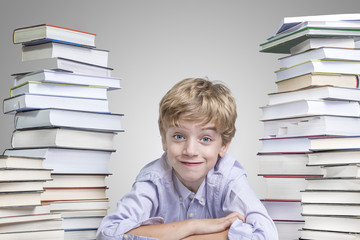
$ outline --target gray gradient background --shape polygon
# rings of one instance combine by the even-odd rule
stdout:
[[[96,44],[98,48],[110,50],[110,66],[114,68],[113,76],[122,78],[123,89],[109,94],[111,112],[124,113],[123,126],[127,132],[119,134],[116,139],[117,152],[113,154],[110,164],[112,175],[107,180],[112,211],[118,199],[130,190],[132,183],[141,167],[162,154],[161,141],[157,126],[158,104],[161,98],[170,87],[178,81],[187,77],[207,77],[212,80],[221,80],[231,88],[237,101],[238,108],[237,133],[228,152],[240,161],[247,171],[250,183],[260,198],[264,196],[266,190],[263,179],[257,176],[258,162],[256,155],[262,145],[258,139],[262,137],[263,127],[260,121],[261,113],[260,106],[267,104],[267,94],[276,90],[274,71],[279,67],[277,58],[281,55],[259,53],[259,45],[277,29],[283,17],[325,14],[360,12],[360,1],[356,0],[335,1],[331,0],[305,0],[301,1],[281,0],[277,1],[203,0],[127,0],[92,1],[88,0],[64,0],[60,1],[48,0],[21,1],[17,0],[7,1],[3,0],[0,4],[0,14],[1,82],[0,95],[2,99],[8,98],[12,82],[11,73],[21,72],[21,46],[12,44],[12,32],[15,28],[45,23],[97,33]],[[10,147],[13,125],[13,116],[0,114],[1,135],[0,144],[1,151]]]

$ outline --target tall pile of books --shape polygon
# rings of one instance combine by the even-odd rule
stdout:
[[[264,136],[261,140],[262,148],[258,155],[260,163],[260,175],[266,179],[267,193],[263,203],[274,220],[279,232],[279,239],[287,240],[292,239],[359,239],[360,233],[360,108],[359,104],[360,100],[359,78],[360,70],[360,49],[357,49],[357,41],[360,37],[360,14],[331,15],[285,18],[277,33],[260,46],[261,52],[285,54],[279,58],[280,68],[275,71],[276,77],[277,92],[268,94],[268,105],[261,107],[264,127]]]
[[[109,206],[106,194],[106,177],[110,175],[108,165],[111,155],[114,151],[114,138],[118,132],[123,131],[121,124],[122,114],[110,113],[107,95],[108,91],[120,89],[120,79],[111,77],[112,68],[108,67],[108,51],[95,48],[95,34],[51,25],[45,24],[15,29],[13,35],[14,43],[22,45],[22,61],[19,73],[14,74],[14,86],[10,91],[10,98],[4,99],[3,108],[4,114],[13,114],[15,127],[11,141],[12,149],[6,149],[3,158],[22,160],[18,167],[45,168],[40,173],[32,173],[27,179],[39,181],[37,201],[24,204],[33,206],[33,211],[44,208],[39,214],[43,215],[46,208],[52,218],[58,217],[57,225],[49,224],[49,229],[54,230],[52,235],[40,235],[40,230],[46,230],[45,224],[31,218],[25,219],[23,227],[11,228],[12,232],[21,231],[26,238],[5,238],[1,234],[0,239],[29,239],[33,236],[34,239],[95,239],[96,231]],[[0,200],[0,235],[10,222],[12,218],[5,218],[17,214],[3,207],[7,206]],[[17,196],[7,195],[12,205],[18,206]],[[15,175],[25,178],[19,170],[9,181],[17,181]],[[21,207],[18,216],[32,212]],[[29,235],[36,229],[38,235]],[[31,224],[41,229],[27,227]],[[12,172],[8,171],[7,176],[13,176]],[[25,193],[23,198],[28,198]]]

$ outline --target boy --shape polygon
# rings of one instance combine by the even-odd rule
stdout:
[[[197,239],[215,240],[228,239],[259,239],[274,240],[278,239],[275,226],[265,209],[248,184],[244,170],[238,162],[230,156],[226,152],[235,133],[236,105],[229,89],[225,85],[198,78],[188,78],[178,83],[171,89],[167,93],[160,102],[159,117],[159,125],[164,153],[161,158],[150,163],[141,170],[133,186],[132,190],[119,201],[116,212],[110,214],[104,218],[97,233],[97,239],[105,240],[114,239],[158,239],[162,240]]]

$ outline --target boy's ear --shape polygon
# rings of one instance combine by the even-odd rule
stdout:
[[[162,142],[162,145],[163,151],[167,151],[167,148],[166,141],[165,137],[163,137],[161,138]]]
[[[220,157],[223,157],[227,151],[230,145],[232,139],[230,139],[226,144],[221,147],[219,154]]]

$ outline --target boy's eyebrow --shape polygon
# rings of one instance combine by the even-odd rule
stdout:
[[[211,130],[216,132],[217,130],[215,126],[213,127],[204,127],[200,129],[202,130]]]

